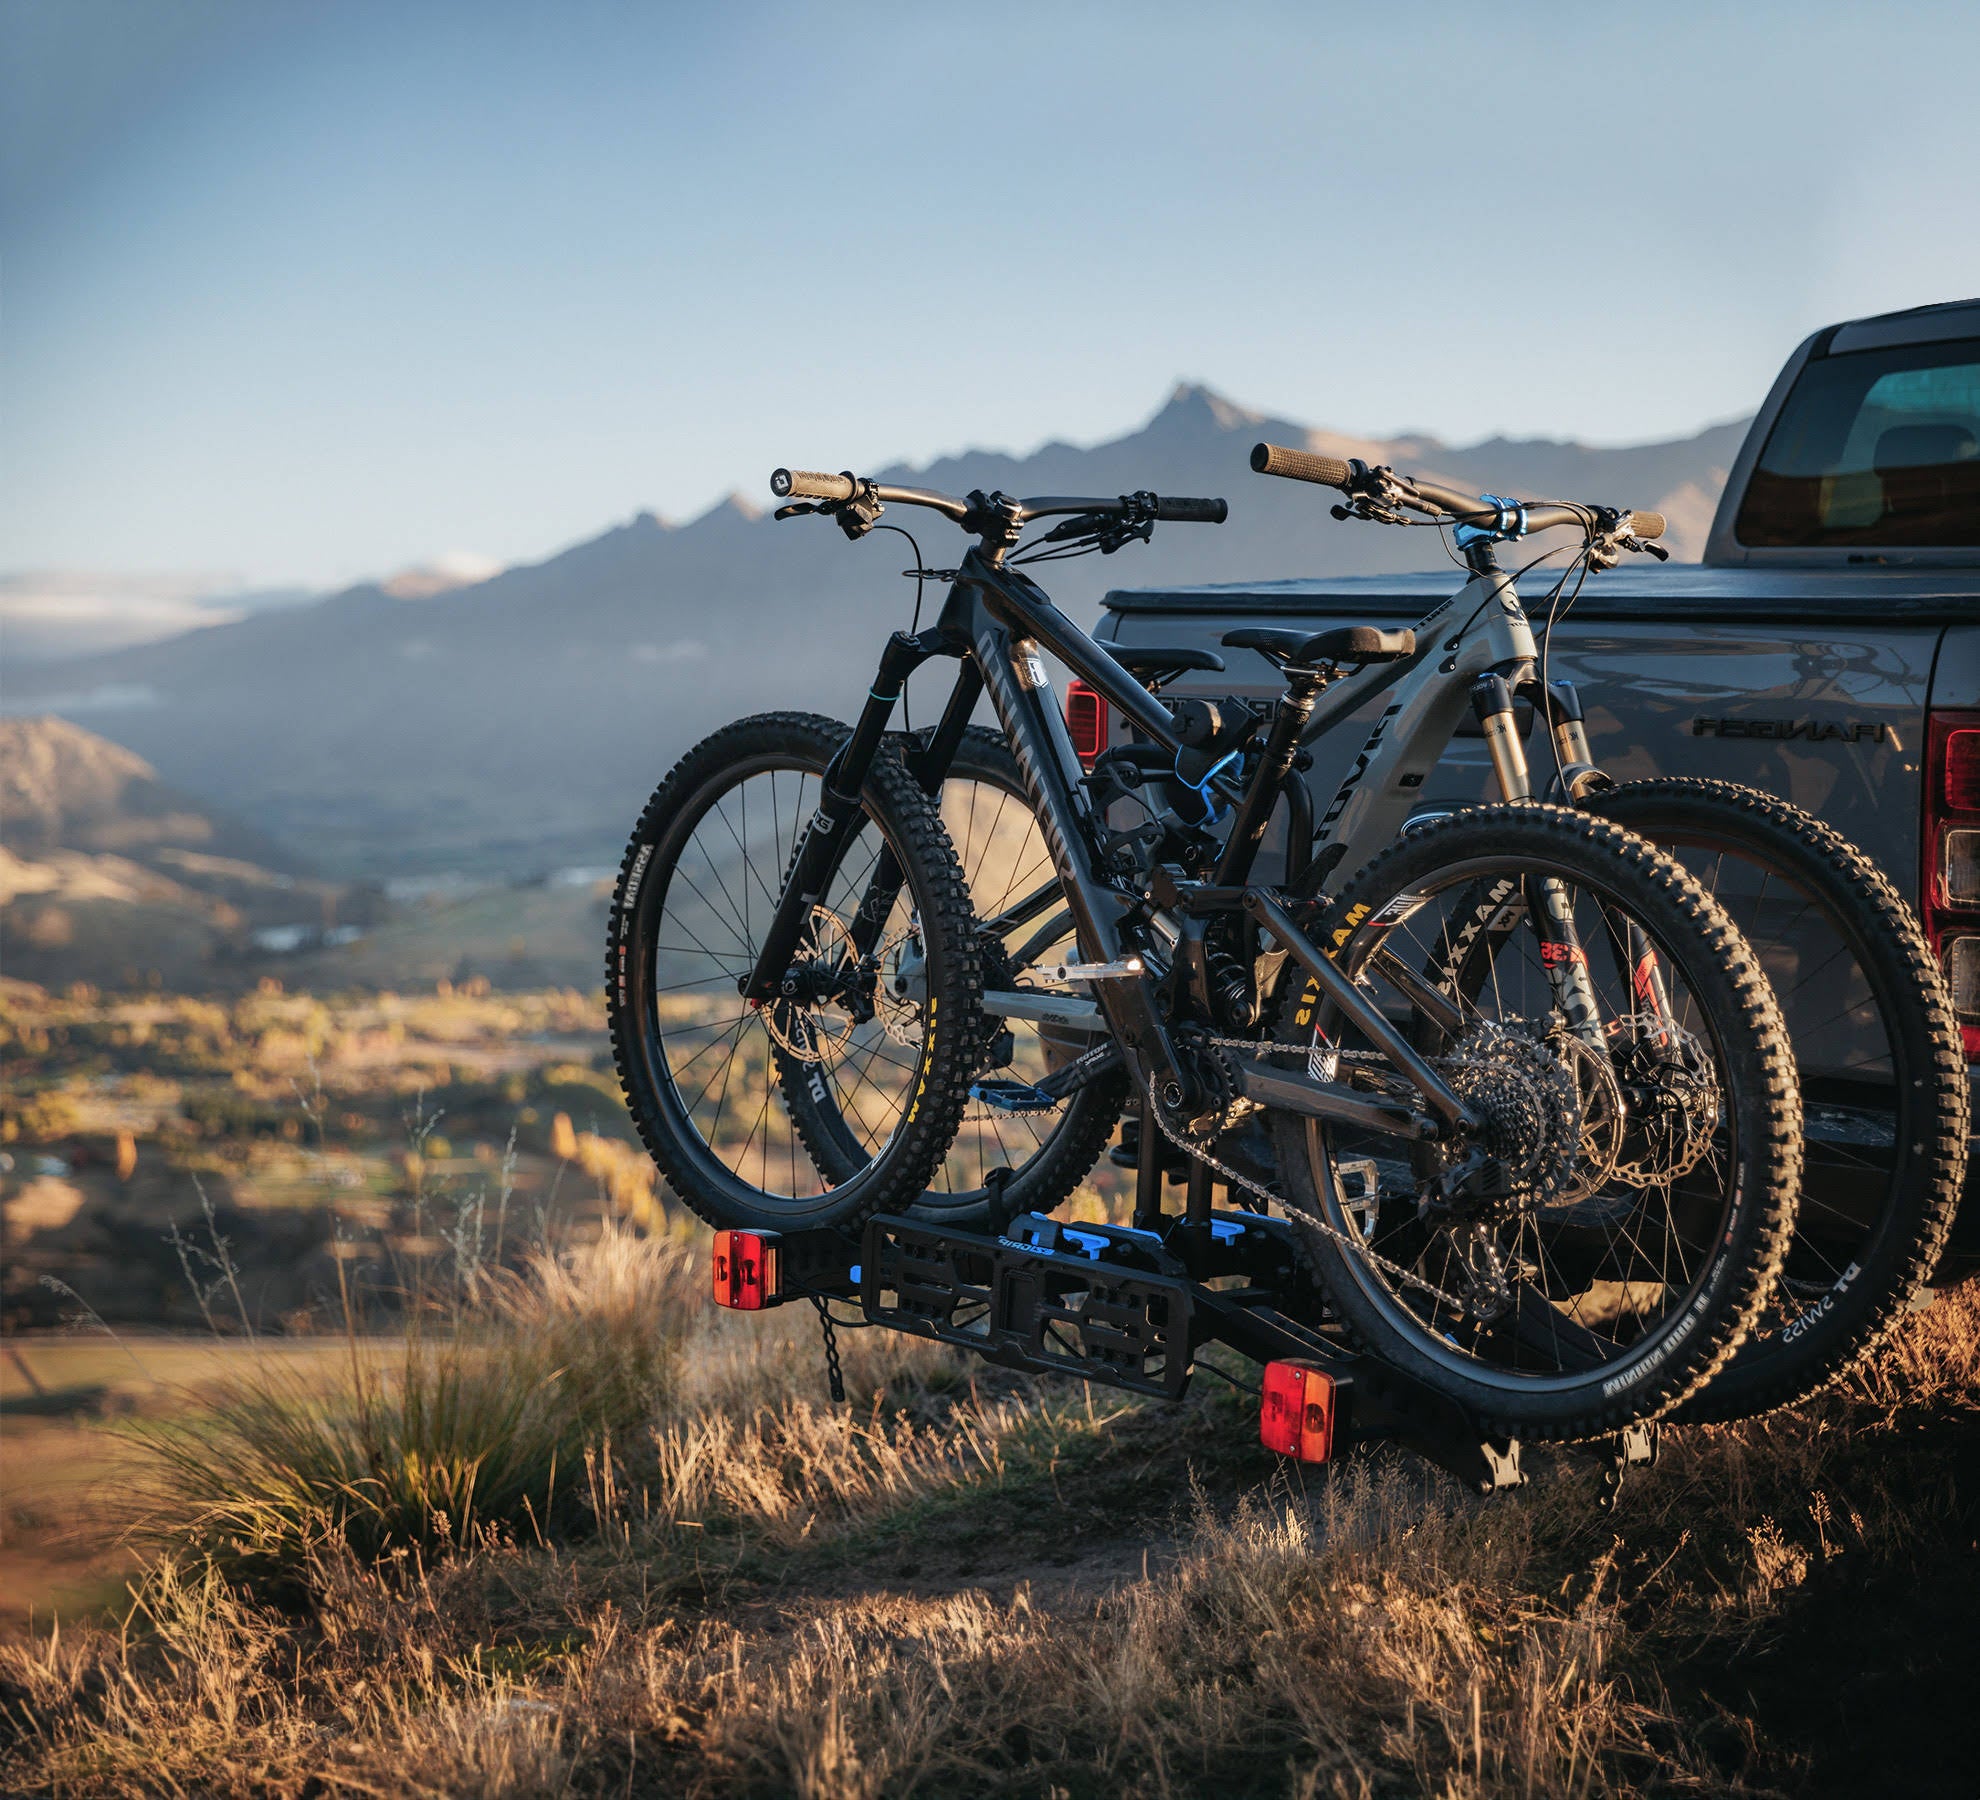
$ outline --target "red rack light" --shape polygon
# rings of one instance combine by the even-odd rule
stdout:
[[[1265,1365],[1260,1414],[1260,1440],[1269,1450],[1310,1463],[1325,1463],[1331,1458],[1335,1415],[1335,1377],[1315,1364],[1297,1361],[1274,1361]]]
[[[739,1310],[760,1310],[772,1304],[778,1296],[780,1258],[776,1233],[724,1229],[716,1234],[712,1259],[713,1296],[717,1305]]]

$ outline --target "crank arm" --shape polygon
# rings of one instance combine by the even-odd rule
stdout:
[[[1058,1100],[1082,1089],[1093,1081],[1121,1066],[1124,1060],[1119,1045],[1108,1039],[1048,1075],[1036,1085],[1039,1091]]]
[[[986,990],[981,997],[981,1009],[988,1016],[1067,1026],[1094,1031],[1105,1029],[1105,1015],[1095,1002],[1073,996],[1023,990]]]
[[[1131,956],[1117,961],[1096,963],[1068,962],[1055,965],[1041,965],[1033,971],[1042,978],[1062,982],[1081,982],[1138,977],[1146,971],[1140,957]]]

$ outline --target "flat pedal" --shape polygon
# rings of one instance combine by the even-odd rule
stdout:
[[[1044,1088],[1022,1082],[1005,1080],[991,1080],[974,1083],[969,1090],[969,1098],[1003,1112],[1015,1114],[1048,1111],[1061,1104],[1060,1098]]]

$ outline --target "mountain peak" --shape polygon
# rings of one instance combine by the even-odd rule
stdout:
[[[762,517],[762,509],[753,504],[737,491],[731,491],[702,514],[693,519],[683,529],[696,530],[716,528],[739,523],[753,523]]]
[[[1148,431],[1165,431],[1181,429],[1232,431],[1254,428],[1265,422],[1265,415],[1243,408],[1203,384],[1179,380],[1164,404],[1149,422]]]

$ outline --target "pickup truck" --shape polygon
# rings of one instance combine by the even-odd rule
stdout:
[[[1966,1041],[1970,1078],[1980,1078],[1980,300],[1856,320],[1814,333],[1788,360],[1735,458],[1700,564],[1659,566],[1642,557],[1590,577],[1550,633],[1549,676],[1578,686],[1597,765],[1620,781],[1662,775],[1707,776],[1769,790],[1814,814],[1862,847],[1913,902],[1943,962]],[[1116,590],[1106,595],[1099,642],[1217,650],[1223,633],[1244,623],[1412,625],[1463,581],[1449,566],[1435,573]],[[1422,812],[1487,798],[1492,776],[1484,739],[1459,735],[1422,792]],[[1364,718],[1351,719],[1310,745],[1316,816],[1323,816],[1383,703],[1377,698]],[[1226,672],[1189,674],[1167,692],[1271,698],[1280,688],[1262,657],[1226,650]],[[1940,1279],[1980,1264],[1980,1206],[1967,1204]],[[1542,567],[1522,582],[1522,599],[1538,627],[1555,578]],[[1316,561],[1328,533],[1381,527],[1328,519],[1325,491],[1313,489]],[[1848,1026],[1829,1024],[1821,1061],[1849,1064]],[[1518,495],[1629,506],[1643,495]],[[1528,747],[1536,771],[1551,765],[1538,737]]]

